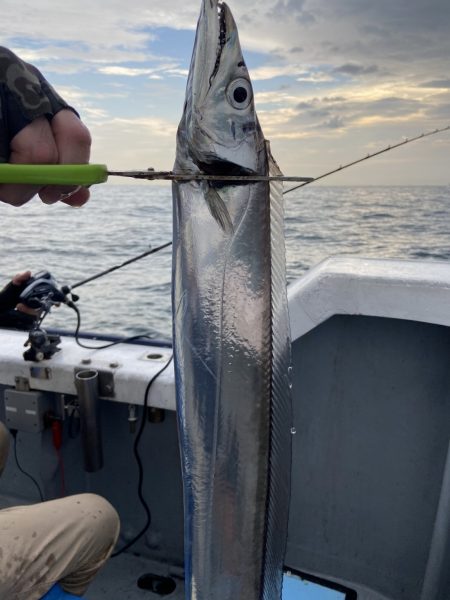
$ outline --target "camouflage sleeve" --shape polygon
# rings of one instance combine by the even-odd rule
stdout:
[[[50,119],[62,109],[67,108],[78,114],[73,108],[69,106],[46,80],[37,68],[23,61],[7,48],[0,46],[0,162],[8,162],[10,154],[10,142],[16,134],[38,117],[45,116]]]

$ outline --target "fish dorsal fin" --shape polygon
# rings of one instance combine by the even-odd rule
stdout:
[[[270,141],[269,140],[265,140],[265,146],[267,157],[268,157],[269,171],[268,175],[271,176],[282,176],[283,174],[278,164],[274,158],[271,151]]]
[[[206,202],[212,216],[224,232],[228,234],[233,233],[233,224],[228,210],[224,201],[216,189],[207,183],[207,189],[205,195]]]

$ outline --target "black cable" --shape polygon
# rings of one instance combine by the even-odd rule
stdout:
[[[44,500],[43,494],[39,485],[32,475],[25,471],[21,466],[18,459],[17,450],[17,437],[18,431],[12,428],[10,431],[14,441],[14,455],[16,464],[19,471],[27,477],[33,482],[37,489],[40,497],[40,501],[43,502]]]
[[[139,334],[111,342],[103,345],[97,346],[90,346],[82,343],[79,339],[79,332],[81,325],[81,315],[79,310],[75,303],[70,301],[66,304],[74,310],[77,316],[77,324],[76,329],[74,335],[75,342],[81,347],[87,349],[93,350],[97,350],[109,348],[116,345],[143,338],[153,339],[150,333],[145,333]]]
[[[70,439],[76,439],[80,433],[81,428],[79,408],[75,405],[71,405],[72,409],[70,414],[68,418],[68,435]]]
[[[127,550],[143,536],[150,527],[152,518],[150,509],[146,501],[142,491],[143,485],[143,478],[144,472],[141,458],[139,454],[138,446],[144,430],[147,420],[147,414],[149,395],[150,390],[155,380],[167,369],[173,358],[173,354],[162,368],[155,374],[149,382],[145,390],[143,410],[140,426],[133,445],[133,451],[138,467],[139,472],[138,485],[138,496],[146,514],[146,522],[144,526],[136,536],[117,551],[112,554],[111,557],[116,557]]]

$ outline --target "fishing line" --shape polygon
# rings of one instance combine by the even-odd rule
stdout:
[[[79,310],[75,303],[71,301],[67,301],[67,305],[74,310],[77,316],[77,324],[76,329],[74,334],[74,338],[77,345],[83,348],[93,350],[99,350],[109,348],[116,345],[144,338],[152,340],[153,338],[151,332],[139,334],[111,342],[103,345],[97,346],[90,346],[82,343],[79,339],[79,332],[81,325],[81,315]]]
[[[436,129],[429,132],[422,133],[412,138],[407,138],[393,145],[390,145],[380,150],[370,154],[368,154],[364,157],[353,161],[327,172],[315,178],[312,178],[311,181],[306,181],[283,192],[284,195],[319,180],[369,159],[381,154],[423,138],[439,133],[450,130],[450,125],[445,127]]]
[[[106,275],[116,270],[120,269],[145,257],[158,252],[166,248],[172,244],[172,242],[168,242],[166,243],[154,248],[150,248],[149,250],[134,257],[83,280],[80,281],[69,287],[63,288],[64,292],[72,291],[74,289]],[[74,302],[68,300],[67,305],[74,310],[77,316],[77,324],[74,336],[74,338],[78,346],[86,349],[97,350],[104,349],[123,343],[143,338],[152,339],[150,332],[129,337],[99,346],[90,346],[82,343],[79,339],[79,333],[81,325],[81,314],[78,308]]]
[[[32,330],[41,331],[40,327],[43,321],[50,311],[51,306],[57,302],[51,302],[54,292],[58,292],[64,298],[63,302],[75,311],[77,318],[77,324],[74,336],[75,341],[80,347],[91,350],[98,350],[108,348],[118,344],[144,338],[153,339],[150,331],[118,340],[99,346],[90,346],[82,343],[79,339],[81,323],[81,314],[75,302],[79,299],[77,295],[73,294],[72,290],[135,262],[145,257],[158,252],[170,246],[173,242],[169,242],[148,250],[140,254],[117,265],[111,267],[92,276],[78,282],[71,286],[65,285],[59,291],[54,285],[51,293],[47,294],[47,303],[43,303],[44,309],[42,314],[36,318],[35,324]],[[69,300],[69,293],[73,297]]]

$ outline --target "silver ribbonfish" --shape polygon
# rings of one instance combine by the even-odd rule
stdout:
[[[286,294],[282,192],[280,183],[265,182],[224,185],[193,181],[173,184],[174,210],[173,314],[177,404],[184,485],[186,598],[190,600],[280,600],[289,504],[291,445],[290,344]],[[262,133],[254,107],[252,86],[240,47],[237,29],[229,8],[215,0],[203,0],[188,80],[184,111],[178,130],[175,170],[211,174],[248,174],[275,175],[280,173]]]

